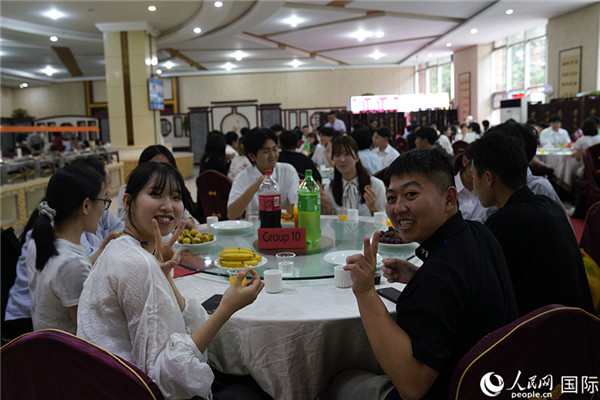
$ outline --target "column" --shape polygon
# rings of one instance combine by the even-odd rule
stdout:
[[[126,23],[99,23],[95,25],[103,32],[109,123],[112,145],[118,147],[134,146],[141,147],[161,143],[160,124],[160,111],[149,109],[148,82],[149,77],[156,77],[155,68],[157,61],[155,39],[159,32],[146,22],[128,22]]]

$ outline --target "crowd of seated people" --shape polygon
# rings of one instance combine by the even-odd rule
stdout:
[[[424,263],[419,267],[403,259],[383,259],[384,278],[407,284],[397,303],[395,321],[375,291],[374,279],[379,231],[364,241],[364,252],[346,259],[359,312],[373,352],[386,375],[358,370],[344,371],[326,388],[331,399],[353,399],[444,398],[456,362],[482,337],[542,305],[557,303],[595,312],[579,247],[565,210],[547,178],[532,175],[529,168],[537,150],[537,138],[532,127],[510,121],[487,130],[452,159],[448,147],[458,130],[454,123],[439,133],[427,126],[410,129],[416,148],[400,155],[392,146],[388,127],[355,126],[348,135],[335,129],[337,118],[330,118],[329,125],[314,132],[290,131],[256,127],[239,134],[214,131],[208,135],[199,171],[214,170],[230,175],[235,168],[226,209],[229,220],[258,213],[258,189],[269,169],[280,185],[282,209],[293,212],[301,173],[310,168],[321,185],[322,214],[343,214],[355,208],[363,217],[383,210],[402,238],[419,244],[415,254]],[[15,282],[5,316],[13,336],[34,329],[55,328],[74,333],[122,357],[148,374],[167,398],[227,398],[225,392],[214,391],[214,374],[207,362],[207,346],[234,312],[252,303],[265,285],[255,271],[242,270],[211,317],[194,299],[184,299],[170,274],[180,256],[172,247],[182,229],[197,227],[196,208],[170,151],[161,144],[146,147],[118,196],[119,218],[110,212],[109,175],[101,161],[86,160],[59,170],[51,177],[45,196],[25,228]],[[227,392],[240,400],[269,398],[262,391],[244,387]],[[585,137],[597,139],[598,122],[587,119],[582,128]],[[470,122],[462,137],[480,135],[477,122]],[[387,167],[388,186],[373,174]],[[333,168],[332,175],[320,177],[320,167]],[[297,145],[302,138],[308,146]],[[241,282],[250,273],[249,283]],[[375,171],[365,168],[365,160]]]

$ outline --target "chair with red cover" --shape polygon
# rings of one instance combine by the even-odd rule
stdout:
[[[65,399],[108,400],[137,399],[142,400],[165,400],[156,384],[140,369],[117,356],[95,345],[76,336],[59,330],[46,329],[26,334],[8,343],[0,349],[1,361],[1,398],[8,400],[16,399],[41,400]]]
[[[456,155],[465,151],[466,147],[470,144],[468,142],[460,140],[457,141],[452,144],[452,146],[454,155]]]
[[[199,175],[196,180],[197,192],[197,202],[202,205],[203,212],[205,217],[210,216],[217,216],[221,220],[227,220],[227,203],[230,190],[233,182],[226,175],[214,170],[207,170]]]
[[[560,395],[561,391],[562,377],[576,377],[580,390],[583,377],[596,377],[597,383],[600,366],[600,319],[578,308],[568,307],[554,304],[542,307],[483,337],[459,362],[454,371],[449,390],[448,399],[465,400],[489,398],[493,397],[498,400],[514,398],[515,393],[536,392],[542,394],[535,397],[542,398],[544,393],[555,392],[552,398],[571,399],[600,399],[600,393],[596,390],[595,394],[580,391],[578,396]],[[530,383],[536,384],[536,389],[531,388]],[[545,385],[540,384],[541,379],[545,381]]]
[[[395,145],[396,151],[397,149],[400,154],[402,154],[408,151],[409,149],[408,141],[403,137],[402,136],[398,136],[395,140]]]
[[[386,188],[388,188],[390,183],[390,180],[385,177],[387,170],[388,167],[386,167],[376,172],[373,176],[383,181],[384,184]]]

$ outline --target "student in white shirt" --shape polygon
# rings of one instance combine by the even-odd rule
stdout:
[[[297,201],[297,192],[299,184],[299,177],[295,169],[292,165],[284,163],[278,163],[279,153],[277,145],[277,137],[272,130],[264,128],[254,128],[244,135],[243,139],[246,155],[253,165],[240,172],[233,181],[228,200],[228,219],[236,219],[241,217],[244,211],[251,214],[258,214],[258,190],[265,177],[265,172],[269,170],[273,171],[272,176],[278,183],[281,194],[281,207],[293,213],[293,206]]]
[[[313,163],[317,166],[323,166],[328,168],[333,167],[333,161],[331,158],[331,146],[332,142],[338,135],[337,131],[332,128],[327,127],[323,127],[320,131],[320,139],[321,143],[317,144],[313,153],[312,158]]]
[[[349,136],[340,136],[333,141],[332,152],[335,164],[334,179],[326,185],[321,197],[323,214],[344,214],[349,209],[358,209],[360,216],[371,216],[376,212],[385,210],[385,186],[382,181],[375,177],[369,175],[368,171],[363,167],[358,154],[358,147],[355,141]]]
[[[571,139],[568,133],[565,129],[561,128],[562,123],[562,119],[559,115],[555,114],[550,116],[549,120],[550,126],[541,131],[539,137],[540,145],[543,147],[555,147],[561,144],[571,143]]]
[[[374,148],[370,151],[379,157],[383,168],[387,167],[400,155],[398,151],[390,144],[390,139],[391,133],[388,127],[383,127],[374,132],[372,139]]]
[[[127,206],[128,212],[124,234],[110,243],[98,259],[83,288],[78,313],[79,324],[77,334],[134,364],[148,374],[158,386],[166,399],[186,399],[198,396],[212,399],[211,386],[215,376],[207,362],[207,347],[219,330],[232,314],[254,301],[264,285],[256,271],[243,269],[225,293],[218,307],[210,318],[197,299],[184,299],[173,280],[171,272],[179,260],[179,252],[171,247],[184,227],[181,219],[184,208],[181,197],[185,184],[179,172],[168,163],[142,163],[130,175],[124,200]],[[175,229],[175,233],[166,244],[160,239]],[[253,279],[243,287],[242,281],[250,271]]]
[[[26,261],[33,326],[35,330],[53,328],[75,333],[77,325],[77,307],[84,282],[92,266],[87,254],[80,242],[83,231],[95,232],[101,215],[110,205],[111,199],[101,197],[105,194],[104,178],[90,166],[80,164],[76,166],[71,165],[59,170],[50,178],[44,199],[38,206],[31,218],[34,222],[26,257]]]
[[[229,161],[239,155],[239,154],[237,150],[238,142],[239,138],[236,132],[232,131],[225,133],[226,147],[225,151],[227,160]]]
[[[327,116],[328,120],[328,121],[325,125],[325,127],[329,127],[343,134],[347,132],[347,130],[344,122],[338,119],[337,120],[336,114],[334,111],[330,111]]]
[[[454,177],[455,185],[457,191],[458,205],[464,219],[476,221],[484,223],[487,217],[486,212],[487,209],[482,206],[473,186],[473,178],[471,174],[471,168],[472,164],[471,155],[471,146],[468,146],[456,159],[454,163],[454,169],[456,173]]]
[[[598,133],[598,125],[595,119],[589,118],[583,122],[582,127],[583,136],[578,139],[572,146],[573,150],[573,155],[577,161],[582,161],[583,150],[589,147],[600,143],[600,136]],[[583,164],[576,172],[576,175],[580,177],[583,176],[584,168]]]

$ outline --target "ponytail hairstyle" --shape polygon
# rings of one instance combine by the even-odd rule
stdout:
[[[125,204],[127,211],[127,219],[136,230],[137,228],[132,218],[131,209],[141,191],[145,188],[147,184],[151,182],[153,191],[162,194],[165,190],[178,192],[181,195],[185,189],[185,183],[179,171],[173,166],[167,163],[153,162],[147,162],[138,165],[130,174],[128,178],[127,185],[125,193],[130,195],[127,204]]]
[[[56,235],[52,223],[58,224],[74,216],[81,205],[86,198],[96,198],[103,188],[104,179],[96,170],[88,165],[79,164],[74,166],[70,165],[59,170],[50,178],[45,197],[31,217],[32,227],[32,237],[36,245],[36,269],[41,271],[52,256],[58,254],[55,243]]]
[[[151,145],[146,147],[140,155],[138,162],[138,165],[148,162],[157,155],[161,154],[165,156],[170,164],[177,169],[176,161],[173,154],[169,149],[162,145]],[[188,212],[194,216],[197,216],[196,208],[190,192],[184,184],[183,190],[181,193],[184,207]]]
[[[358,156],[358,146],[356,142],[352,137],[345,135],[336,137],[332,144],[332,156],[345,153],[351,155],[356,159]],[[356,169],[358,180],[358,187],[361,198],[360,199],[360,204],[365,203],[364,195],[365,187],[366,186],[371,184],[370,174],[364,167],[359,159],[356,164]],[[343,177],[336,167],[334,170],[334,178],[332,182],[332,192],[336,203],[340,207],[343,203]]]

